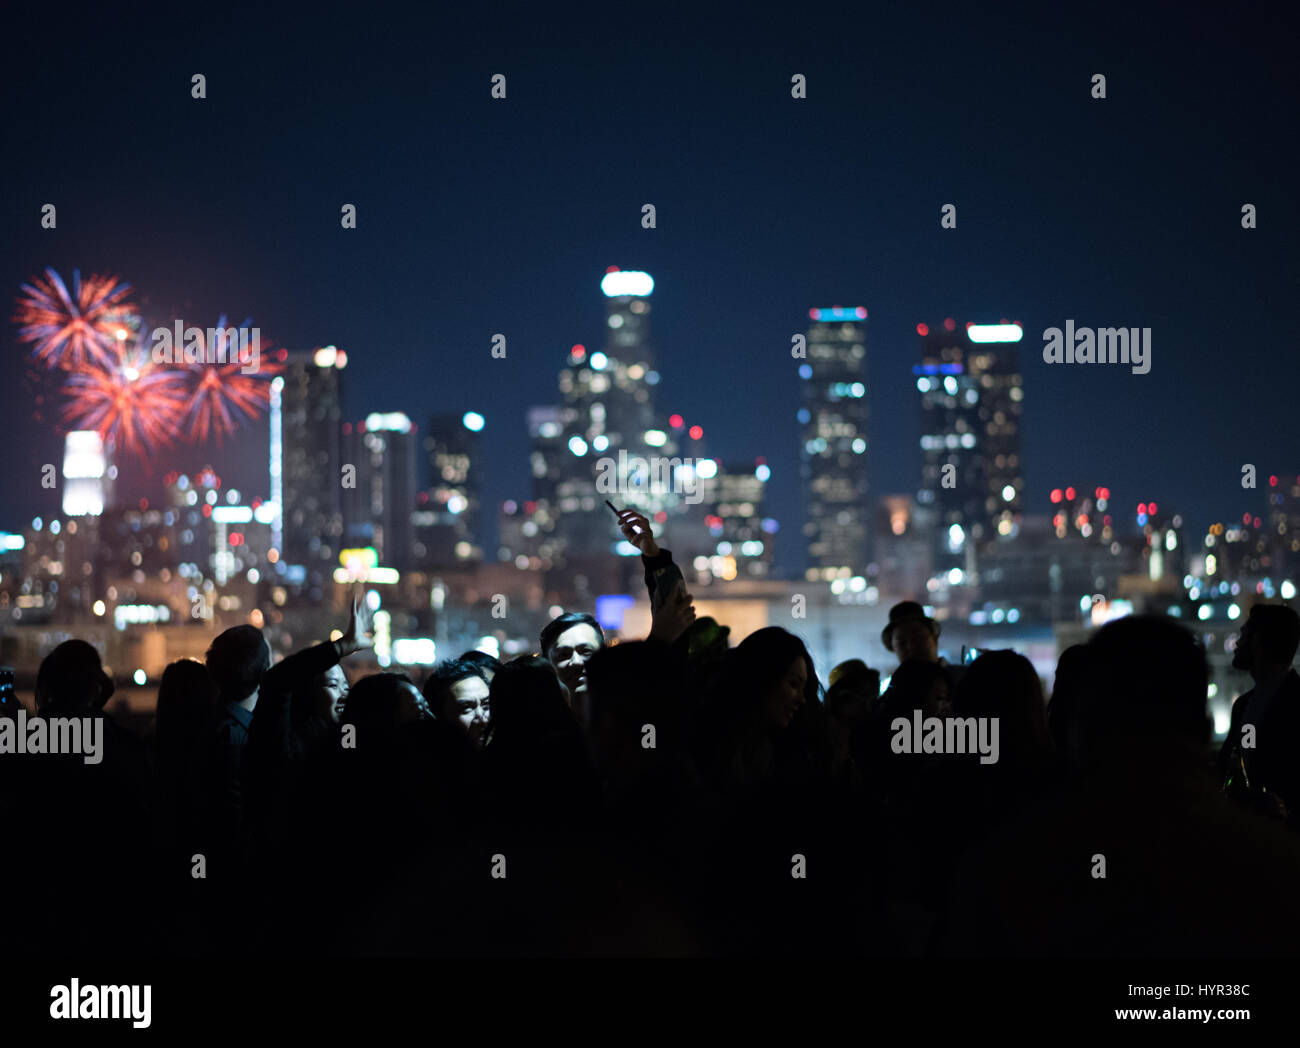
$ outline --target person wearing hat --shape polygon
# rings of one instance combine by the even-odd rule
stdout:
[[[940,662],[937,645],[941,627],[935,620],[927,616],[919,603],[912,601],[903,601],[890,608],[888,623],[882,631],[882,640],[885,648],[898,656],[900,664],[915,659],[936,663]]]

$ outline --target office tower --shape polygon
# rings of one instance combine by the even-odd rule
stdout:
[[[1024,486],[1020,449],[1019,426],[1023,395],[1016,344],[1023,335],[1019,324],[959,325],[951,317],[933,328],[923,323],[916,327],[921,340],[921,362],[913,369],[921,401],[922,478],[917,502],[936,511],[937,568],[945,571],[954,567],[973,567],[972,554],[985,541],[1014,536],[1021,511]]]
[[[797,368],[802,381],[802,404],[798,415],[802,426],[801,469],[806,511],[804,534],[807,541],[809,579],[829,579],[864,576],[869,558],[867,449],[868,445],[868,403],[866,393],[865,307],[836,307],[810,309],[811,324],[807,334],[807,358]]]
[[[1072,623],[1087,615],[1094,601],[1109,602],[1123,595],[1123,585],[1145,570],[1142,546],[1129,536],[1125,541],[1099,542],[1095,531],[1085,536],[1081,528],[1071,526],[1063,536],[1057,522],[1061,513],[1059,506],[1053,515],[1021,515],[1014,541],[992,543],[980,553],[978,594],[969,607],[969,621],[975,625]]]
[[[112,504],[113,477],[117,471],[110,465],[108,447],[97,431],[70,431],[65,437],[62,508],[64,516],[98,516]]]
[[[417,432],[409,417],[400,412],[371,413],[363,422],[345,424],[341,429],[344,463],[355,467],[354,487],[345,481],[342,490],[345,548],[374,547],[379,565],[403,571],[410,568],[414,543],[412,516],[416,506],[417,470]]]
[[[927,583],[933,572],[933,541],[932,512],[918,506],[913,495],[907,494],[880,495],[875,501],[875,519],[872,531],[873,549],[871,581],[890,602],[903,599],[921,599],[927,592]]]
[[[19,591],[13,598],[13,618],[28,624],[55,621],[87,616],[102,587],[103,576],[98,569],[102,550],[101,537],[112,516],[81,516],[67,519],[35,519],[23,535],[7,538],[5,544],[11,551],[22,552]]]
[[[434,415],[422,440],[423,451],[430,468],[431,479],[428,487],[420,493],[413,519],[415,527],[415,563],[426,569],[446,568],[482,558],[480,533],[482,516],[480,486],[482,433],[487,423],[481,414],[471,411],[458,414],[451,413]]]
[[[1065,485],[1051,490],[1050,499],[1052,506],[1052,524],[1058,538],[1076,537],[1102,543],[1109,543],[1115,540],[1115,519],[1110,490],[1107,486],[1088,489],[1082,485]]]
[[[284,582],[300,588],[300,595],[310,603],[319,603],[330,594],[342,536],[341,375],[347,356],[332,346],[313,351],[289,353],[278,392],[280,425],[278,485],[281,493],[280,510],[282,544],[276,569]],[[274,454],[271,466],[272,500],[278,483]],[[275,433],[271,434],[274,453],[277,442]]]
[[[715,543],[709,561],[714,577],[761,578],[770,576],[774,553],[774,537],[779,527],[775,520],[764,515],[764,506],[770,470],[763,458],[751,463],[733,463],[720,466],[712,478],[705,478],[701,485],[707,509],[705,522]],[[724,570],[720,573],[712,561],[722,557]],[[698,571],[703,566],[699,563],[694,563]]]
[[[1296,583],[1300,582],[1300,475],[1273,475],[1267,477],[1267,507],[1266,520],[1271,548],[1271,566],[1282,585],[1290,583],[1288,600],[1294,597]]]
[[[649,515],[675,507],[679,500],[673,469],[640,471],[623,467],[639,460],[671,459],[675,447],[669,435],[655,426],[653,387],[660,381],[648,335],[653,280],[649,274],[610,267],[600,285],[605,297],[605,348],[591,352],[583,345],[572,346],[560,375],[562,446],[555,489],[558,548],[566,556],[607,556],[622,541],[615,520],[603,503],[606,497],[619,506],[632,506]],[[542,476],[550,477],[548,464]]]
[[[530,445],[531,500],[554,507],[557,503],[558,491],[565,456],[568,452],[564,435],[566,429],[571,427],[576,419],[576,410],[553,405],[529,407],[526,418]]]

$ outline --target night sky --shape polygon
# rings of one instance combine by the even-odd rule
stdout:
[[[596,5],[581,13],[515,15],[495,3],[476,16],[316,4],[306,16],[179,7],[151,17],[111,8],[8,11],[0,279],[9,317],[19,285],[45,268],[116,274],[132,283],[150,325],[253,319],[276,347],[334,344],[347,351],[345,417],[400,409],[423,428],[432,412],[478,410],[487,417],[486,504],[528,495],[526,407],[558,400],[556,378],[569,345],[605,341],[600,279],[608,265],[649,271],[656,280],[651,328],[661,374],[659,408],[704,426],[709,451],[725,460],[767,456],[780,567],[801,570],[797,362],[788,347],[813,306],[867,306],[872,492],[915,492],[919,478],[916,323],[1020,320],[1025,393],[1022,444],[1028,512],[1047,513],[1052,486],[1108,484],[1124,512],[1151,497],[1181,510],[1196,528],[1263,505],[1239,485],[1243,462],[1268,472],[1300,472],[1292,406],[1298,391],[1295,16],[1160,6],[1140,15],[1089,4],[1079,19],[1039,8],[997,17],[972,5],[816,15],[809,4],[734,8],[739,20],[678,15],[654,5]],[[39,463],[61,460],[55,427],[32,425],[15,325],[6,323],[0,390],[11,452],[0,457],[0,529],[17,530],[58,503],[39,485]],[[1123,365],[1043,365],[1041,332],[1070,318],[1080,326],[1152,327],[1152,372],[1135,376]],[[165,465],[192,472],[205,462],[249,494],[265,496],[265,423],[222,448],[178,446]],[[40,207],[57,204],[58,230],[40,229]],[[507,75],[508,100],[489,98],[492,74]],[[358,206],[358,229],[339,228],[342,204]],[[492,333],[508,335],[508,359],[491,359]],[[957,204],[958,229],[940,229],[940,207]],[[791,99],[791,74],[808,76],[808,99]],[[190,98],[192,73],[207,75],[207,100]],[[1242,204],[1258,206],[1258,229],[1241,229]],[[1108,99],[1090,98],[1092,74],[1106,74]],[[640,207],[656,204],[658,229],[642,230]]]

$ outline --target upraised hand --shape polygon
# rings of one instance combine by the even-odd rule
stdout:
[[[629,509],[623,509],[618,515],[620,527],[627,541],[647,557],[656,557],[660,551],[654,540],[649,520],[639,512]]]
[[[374,643],[369,634],[373,631],[372,617],[361,596],[354,593],[348,627],[338,642],[341,658],[360,650],[372,648]]]

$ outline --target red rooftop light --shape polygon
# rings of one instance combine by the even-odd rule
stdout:
[[[689,428],[689,436],[694,440],[698,440],[702,438],[703,434],[702,426],[696,425]]]
[[[929,332],[928,324],[923,323],[919,323],[916,328],[917,334],[923,337],[928,336]]]

